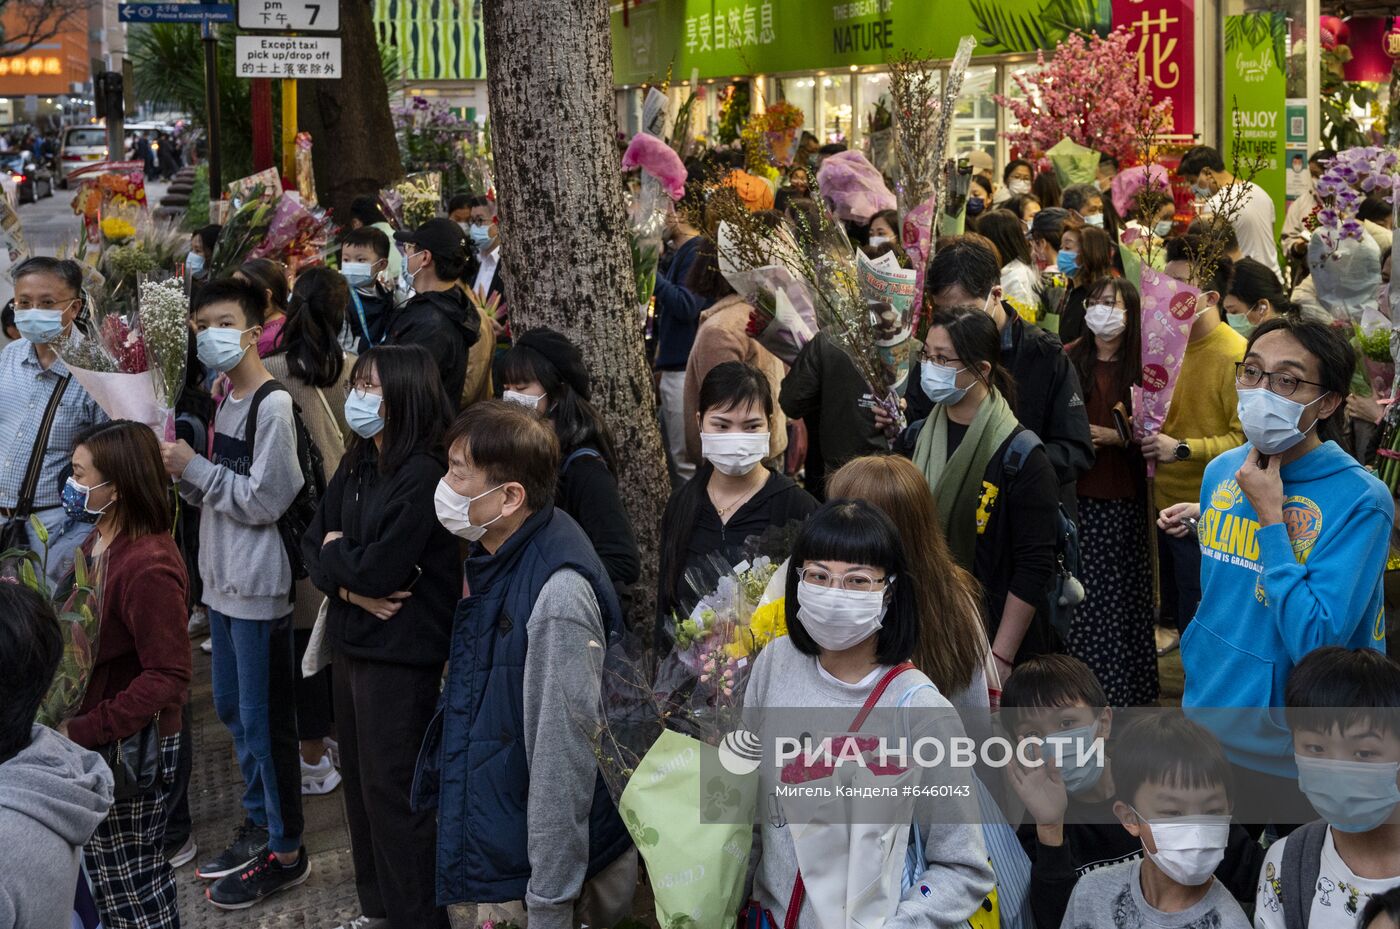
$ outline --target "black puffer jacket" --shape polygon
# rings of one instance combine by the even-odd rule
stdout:
[[[455,408],[462,395],[467,372],[469,350],[479,338],[480,316],[471,305],[465,292],[458,286],[446,290],[418,293],[392,312],[387,329],[388,343],[396,345],[418,344],[428,350],[435,360],[445,389]]]

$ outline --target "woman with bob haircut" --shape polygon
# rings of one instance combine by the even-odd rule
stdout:
[[[788,634],[773,641],[757,657],[745,694],[745,713],[757,717],[770,707],[818,710],[837,727],[852,719],[849,728],[833,730],[876,736],[885,720],[917,717],[921,735],[944,740],[965,736],[955,711],[933,683],[909,661],[920,639],[920,605],[899,533],[887,515],[867,501],[840,499],[828,502],[809,517],[798,534],[787,570],[785,604]],[[904,895],[890,921],[900,925],[958,925],[979,909],[994,883],[980,827],[953,804],[967,801],[929,796],[914,802],[913,820],[923,846],[925,867],[919,880]],[[791,832],[781,818],[765,817],[759,832],[759,852],[752,897],[777,925],[817,926],[817,914],[798,883],[799,866]],[[970,771],[939,767],[940,784],[962,776],[971,790]],[[866,720],[868,710],[885,709],[878,719]],[[913,714],[895,713],[899,708],[915,709]]]

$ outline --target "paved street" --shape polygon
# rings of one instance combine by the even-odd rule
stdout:
[[[72,213],[71,205],[76,191],[55,188],[53,196],[20,206],[19,212],[26,238],[35,254],[53,255],[63,243],[76,243],[81,227],[80,220]],[[146,187],[148,202],[153,210],[169,186],[165,182],[148,182]]]

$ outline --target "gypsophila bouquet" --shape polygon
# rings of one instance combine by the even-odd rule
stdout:
[[[188,303],[179,279],[171,279],[159,282],[146,280],[139,285],[138,317],[141,333],[157,380],[156,389],[157,400],[164,409],[173,411],[185,382],[188,353]]]
[[[1360,205],[1370,196],[1380,196],[1389,204],[1400,182],[1400,159],[1395,151],[1375,146],[1344,150],[1328,163],[1315,186],[1315,194],[1320,207],[1316,213],[1317,231],[1332,254],[1343,239],[1362,239],[1363,226],[1357,215]]]

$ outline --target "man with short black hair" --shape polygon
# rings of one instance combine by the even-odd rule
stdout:
[[[456,194],[448,201],[447,210],[448,218],[461,226],[470,221],[471,215],[472,195],[466,194]]]
[[[1259,261],[1280,278],[1277,243],[1274,235],[1275,209],[1272,199],[1258,186],[1227,171],[1221,154],[1211,146],[1198,145],[1184,154],[1176,174],[1190,185],[1195,196],[1205,202],[1199,213],[1203,219],[1222,212],[1229,203],[1234,211],[1229,221],[1235,230],[1242,255]],[[1234,185],[1243,185],[1243,190],[1228,191]]]
[[[443,526],[471,544],[465,566],[467,596],[456,606],[439,730],[427,734],[436,750],[420,756],[415,783],[436,786],[437,796],[416,796],[418,806],[437,801],[439,812],[437,887],[440,904],[477,903],[477,919],[506,919],[538,929],[570,929],[575,925],[610,926],[629,914],[637,873],[636,854],[600,774],[591,739],[601,689],[603,657],[611,637],[623,631],[623,619],[613,585],[582,528],[553,505],[560,453],[553,427],[531,410],[489,399],[466,409],[445,435],[450,467],[436,493],[436,513]]]
[[[66,338],[82,339],[81,329],[74,330],[83,310],[82,271],[75,261],[33,256],[14,268],[15,325],[22,338],[0,350],[0,480],[0,527],[10,526],[11,543],[47,555],[46,575],[54,587],[71,571],[75,553],[92,529],[92,525],[68,518],[61,503],[61,491],[75,437],[93,425],[106,421],[108,416],[72,375],[53,347]],[[37,538],[28,522],[32,514],[45,526],[47,541]]]
[[[412,231],[402,230],[395,234],[395,239],[406,246],[405,266],[415,295],[391,313],[387,328],[387,340],[391,345],[418,344],[428,350],[437,364],[443,385],[454,408],[460,403],[467,372],[468,351],[480,336],[480,317],[459,285],[467,267],[466,239],[460,228],[447,218],[433,218]]]
[[[1113,154],[1101,153],[1096,173],[1096,184],[1099,190],[1104,193],[1109,192],[1113,179],[1119,171],[1119,161]]]
[[[18,583],[0,583],[0,744],[0,871],[0,926],[34,929],[68,929],[72,919],[72,904],[85,845],[106,816],[113,802],[113,778],[108,766],[97,753],[83,749],[34,719],[63,654],[63,635],[48,600]]]
[[[980,306],[994,319],[1001,333],[1002,363],[1011,373],[1018,388],[1012,405],[1020,424],[1040,437],[1061,481],[1061,499],[1071,513],[1075,512],[1077,478],[1092,466],[1094,455],[1085,405],[1077,374],[1056,337],[1021,318],[1014,308],[1002,301],[1001,270],[995,253],[982,237],[962,236],[941,240],[925,281],[926,300],[941,309],[968,304]],[[906,396],[910,423],[926,418],[933,405],[921,387],[918,376],[910,376]]]

